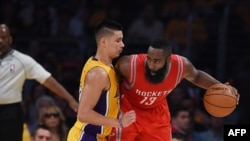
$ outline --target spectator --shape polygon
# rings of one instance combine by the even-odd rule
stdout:
[[[172,108],[171,115],[172,117],[171,121],[172,129],[172,133],[180,133],[184,135],[187,140],[188,141],[201,141],[201,139],[198,134],[198,133],[193,130],[193,126],[192,119],[193,118],[188,108],[187,108],[183,106],[179,105],[180,106],[176,106],[173,110]]]
[[[50,130],[49,131],[48,127],[42,125],[38,125],[32,133],[31,137],[32,141],[51,141],[51,135],[52,137]]]
[[[221,118],[210,116],[210,120],[209,125],[211,126],[209,126],[210,128],[205,131],[204,131],[200,133],[201,135],[202,141],[224,141],[223,136],[223,128],[224,124],[223,124],[224,119],[222,118]]]
[[[197,131],[198,132],[206,130],[208,128],[207,126],[209,121],[209,117],[206,111],[204,110],[206,109],[201,109],[202,106],[195,105],[195,103],[194,99],[193,99],[189,97],[187,98],[186,98],[181,101],[181,105],[187,108],[188,108],[189,111],[193,118],[192,117],[193,126],[193,130]]]
[[[38,125],[38,121],[37,120],[39,117],[39,113],[42,108],[47,106],[50,105],[55,105],[55,101],[52,97],[45,95],[38,97],[37,98],[34,103],[30,103],[29,107],[29,111],[28,115],[29,117],[27,123],[30,131],[33,131],[36,126]]]
[[[186,141],[186,139],[184,135],[178,132],[174,132],[176,133],[172,133],[172,141]]]
[[[44,125],[48,127],[50,131],[52,136],[51,137],[51,141],[66,141],[66,140],[68,129],[67,125],[66,127],[65,119],[64,115],[62,113],[60,108],[56,105],[50,105],[43,107],[40,111],[38,120],[39,124]]]

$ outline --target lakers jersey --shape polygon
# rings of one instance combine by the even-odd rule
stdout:
[[[95,67],[100,67],[104,69],[107,73],[110,81],[110,86],[109,90],[105,91],[103,91],[98,102],[94,108],[95,111],[107,117],[113,118],[117,118],[118,112],[119,111],[118,107],[118,102],[119,98],[117,94],[117,88],[118,84],[116,74],[113,68],[109,66],[106,65],[100,61],[92,57],[90,58],[89,58],[84,67],[82,73],[80,81],[80,94],[79,99],[81,96],[81,90],[84,89],[84,82],[86,75],[89,71]],[[111,132],[112,127],[104,126],[99,126],[87,123],[83,123],[78,120],[75,124],[75,126],[76,126],[84,132],[89,133],[93,135],[97,135],[100,134],[106,136],[110,134]]]

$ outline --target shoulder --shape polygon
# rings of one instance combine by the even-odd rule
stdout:
[[[123,76],[127,77],[129,69],[130,55],[126,55],[121,57],[120,57],[117,62],[115,66],[115,69],[118,75],[119,76]]]
[[[194,76],[195,73],[196,75],[197,69],[196,68],[190,60],[186,57],[178,55],[181,59],[182,60],[183,68],[184,68],[183,71],[183,75],[187,80],[188,78],[186,77]]]
[[[18,59],[23,62],[28,61],[35,61],[32,57],[17,50],[14,50],[12,54],[13,56],[14,57]]]
[[[138,61],[143,60],[144,61],[147,56],[147,54],[132,54],[130,55],[122,56],[120,59],[120,61],[125,62],[130,62],[131,61],[132,62],[136,60],[140,60]]]
[[[19,51],[15,50],[14,50],[12,54],[11,54],[14,59],[15,57],[15,61],[16,60],[22,64],[26,66],[32,66],[38,64],[36,60],[35,60],[30,56]]]
[[[110,81],[109,78],[108,72],[103,68],[98,66],[94,67],[86,73],[85,84],[94,85],[98,84],[98,87],[102,87],[104,89],[108,89],[108,85]]]
[[[13,50],[13,51],[12,55],[16,57],[25,57],[23,58],[28,57],[30,57],[28,55],[21,52],[17,50]]]
[[[130,55],[123,55],[125,56],[121,56],[118,60],[117,63],[119,64],[120,63],[124,63],[129,61]]]
[[[117,60],[116,65],[116,67],[120,67],[120,65],[125,65],[123,64],[129,63],[130,57],[130,55],[124,55],[126,56],[122,56]]]
[[[97,66],[95,67],[94,67],[90,70],[88,71],[87,75],[90,77],[96,78],[101,77],[107,77],[108,75],[107,71],[102,67],[98,66]]]
[[[171,57],[172,60],[180,61],[183,62],[184,65],[189,65],[191,63],[189,59],[186,57],[180,55],[174,54],[172,54]]]
[[[128,55],[120,57],[119,60],[118,60],[116,65],[119,67],[124,66],[124,67],[128,67],[128,66],[130,63],[133,64],[137,62],[143,62],[143,64],[147,56],[146,54],[130,54],[132,55]]]

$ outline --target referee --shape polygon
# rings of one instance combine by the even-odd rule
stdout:
[[[78,104],[71,94],[60,84],[54,79],[48,71],[47,71],[31,57],[16,50],[11,48],[12,38],[9,28],[6,24],[0,24],[0,141],[22,141],[23,123],[23,113],[21,104],[22,98],[22,90],[24,83],[26,79],[34,79],[59,96],[60,96],[66,100],[74,111],[77,111]]]

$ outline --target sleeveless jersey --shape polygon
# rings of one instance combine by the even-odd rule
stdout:
[[[153,108],[159,105],[165,104],[166,106],[166,98],[169,93],[179,84],[182,78],[183,74],[184,65],[183,64],[183,58],[180,56],[173,54],[171,56],[171,61],[168,67],[169,69],[167,74],[162,82],[155,84],[151,83],[146,79],[145,75],[145,71],[146,59],[147,55],[145,54],[138,54],[136,55],[132,55],[130,56],[129,75],[128,79],[123,81],[121,85],[121,94],[125,96],[128,101],[131,105],[134,105],[133,108],[142,109],[146,109]]]
[[[113,68],[108,66],[97,60],[92,57],[90,58],[89,58],[84,67],[82,73],[80,83],[80,95],[81,93],[81,89],[85,88],[84,87],[84,82],[87,72],[94,68],[95,67],[100,67],[104,69],[107,73],[109,77],[110,85],[110,87],[108,91],[103,91],[101,95],[99,100],[94,108],[95,111],[107,117],[113,118],[117,118],[119,109],[118,103],[119,97],[117,94],[118,83],[116,74]],[[112,127],[104,126],[99,126],[87,123],[83,123],[78,120],[77,121],[74,125],[85,132],[95,135],[100,134],[106,136],[110,134],[112,129]]]

